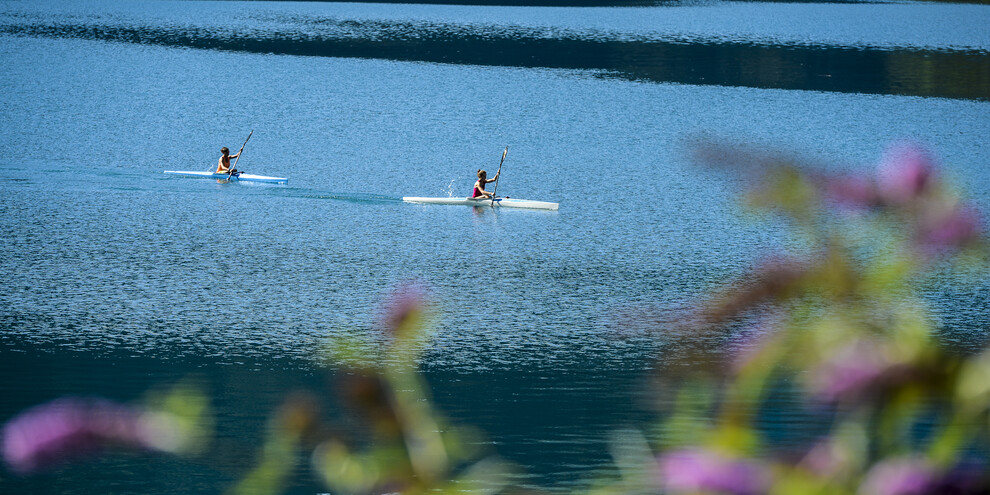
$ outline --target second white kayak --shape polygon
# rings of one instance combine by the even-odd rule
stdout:
[[[477,199],[458,197],[402,197],[403,201],[414,203],[451,205],[468,205],[480,207],[492,206],[499,207],[525,208],[532,209],[558,210],[558,203],[509,198],[497,198],[493,201],[490,199]]]

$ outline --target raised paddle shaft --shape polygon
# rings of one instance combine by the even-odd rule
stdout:
[[[239,159],[240,155],[250,138],[253,134],[253,128],[249,134],[249,135],[242,146],[238,152],[237,156],[234,163],[230,168],[230,172],[228,174],[228,180],[233,173],[236,168],[236,164]]]
[[[493,189],[491,202],[490,206],[494,207],[497,190],[499,175],[500,177],[500,171],[508,150],[508,146],[506,146],[500,161],[500,165],[496,174],[495,185]]]

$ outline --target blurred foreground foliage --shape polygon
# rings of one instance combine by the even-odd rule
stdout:
[[[932,156],[918,144],[902,143],[891,146],[874,173],[858,175],[823,172],[789,159],[708,142],[695,146],[700,163],[748,178],[747,204],[757,211],[774,215],[793,226],[803,248],[758,260],[750,271],[710,294],[663,332],[684,342],[719,331],[753,336],[737,348],[724,351],[715,360],[687,354],[680,363],[666,361],[657,382],[678,397],[674,406],[660,415],[657,432],[616,431],[612,446],[617,476],[589,481],[587,493],[919,495],[923,494],[990,494],[990,350],[968,356],[939,346],[936,324],[915,288],[927,273],[952,267],[983,278],[988,264],[983,222],[977,210],[947,187]],[[338,340],[328,351],[338,365],[336,395],[367,426],[359,439],[322,419],[313,396],[292,395],[272,418],[255,468],[229,489],[231,493],[279,494],[305,462],[331,493],[521,493],[511,482],[515,467],[482,449],[481,433],[447,423],[431,405],[426,386],[416,367],[419,353],[429,339],[431,306],[425,285],[408,282],[387,299],[381,323],[385,344]],[[11,471],[26,476],[57,461],[114,447],[186,454],[202,448],[193,441],[210,428],[210,411],[202,394],[182,386],[132,407],[98,399],[60,399],[25,412],[4,425],[3,455]],[[808,410],[820,415],[830,428],[804,447],[780,453],[755,425],[774,383],[795,383]]]

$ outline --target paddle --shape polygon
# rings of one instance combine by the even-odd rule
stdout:
[[[227,180],[229,180],[233,173],[236,168],[236,164],[239,159],[240,155],[247,143],[250,138],[253,134],[253,128],[249,134],[249,135],[240,149],[234,163],[230,168]]]
[[[508,150],[508,146],[506,146],[501,158],[500,163],[498,170],[496,174],[495,185],[493,189],[491,202],[490,206],[494,207],[494,202],[496,197],[498,182],[499,177],[501,168]]]

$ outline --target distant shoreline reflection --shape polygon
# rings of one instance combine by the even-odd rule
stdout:
[[[258,29],[221,33],[201,27],[168,28],[104,24],[34,23],[0,25],[0,33],[19,36],[80,39],[265,54],[378,59],[471,65],[600,71],[600,76],[647,82],[934,97],[990,101],[990,54],[980,50],[890,49],[854,47],[831,47],[733,42],[693,42],[611,39],[568,32],[552,34],[522,29],[492,32],[473,26],[323,19],[316,25],[297,26],[298,30]]]

